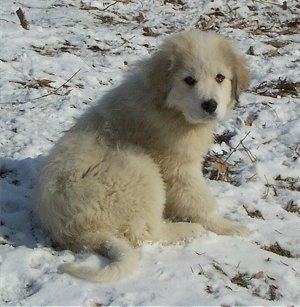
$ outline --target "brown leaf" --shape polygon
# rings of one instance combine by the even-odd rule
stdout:
[[[248,126],[252,126],[253,122],[258,118],[258,115],[256,114],[250,114],[244,121],[245,125]]]
[[[100,48],[100,47],[96,45],[91,45],[93,46],[88,46],[87,50],[88,49],[94,52],[100,52],[104,53],[110,50],[108,49]]]
[[[52,88],[54,87],[50,84],[54,82],[54,81],[46,79],[36,80],[37,79],[33,79],[28,82],[27,87],[35,88],[46,87]]]
[[[296,83],[290,82],[285,79],[284,80],[280,79],[279,79],[277,84],[276,84],[275,88],[280,90],[282,91],[286,91],[292,93],[297,93],[297,87]]]
[[[229,164],[229,163],[221,161],[216,161],[214,162],[213,162],[211,166],[216,170],[217,170],[218,174],[222,174],[223,175],[227,172],[230,165]]]
[[[224,17],[225,15],[225,14],[217,9],[218,10],[216,10],[213,12],[211,12],[206,15],[211,16],[214,15],[212,16],[217,16]]]
[[[181,0],[164,0],[164,4],[171,3],[169,4],[178,5],[184,5],[184,2]]]
[[[146,22],[145,21],[145,17],[142,13],[138,13],[140,14],[134,18],[139,24],[142,23]]]
[[[159,34],[154,32],[150,27],[144,27],[143,30],[144,31],[143,35],[146,36],[156,37],[160,35]]]
[[[224,142],[224,143],[228,145],[231,139],[235,134],[234,132],[227,130],[225,131],[221,134],[214,134],[214,138],[216,143],[221,144]]]
[[[257,272],[256,275],[255,273],[253,277],[256,279],[265,279],[266,278],[266,274],[262,271]]]
[[[273,40],[271,41],[267,41],[264,43],[271,45],[276,48],[280,48],[284,47],[289,44],[290,44],[290,41],[277,41]]]
[[[280,54],[278,50],[279,49],[271,49],[273,50],[269,50],[269,51],[264,53],[263,55],[270,57],[274,57],[279,55]]]
[[[300,208],[298,208],[297,204],[295,204],[293,200],[290,200],[287,204],[285,208],[284,209],[289,212],[293,213],[297,213],[298,211],[300,214]]]
[[[231,28],[236,29],[244,29],[246,26],[246,22],[241,22],[236,24],[231,26]]]
[[[107,24],[111,24],[115,21],[114,20],[113,16],[110,16],[107,15],[103,16],[96,16],[103,22],[101,23]]]

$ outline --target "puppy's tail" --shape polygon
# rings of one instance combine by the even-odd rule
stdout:
[[[69,274],[75,277],[89,281],[98,282],[111,282],[119,280],[131,274],[137,269],[138,265],[138,255],[137,251],[129,246],[125,241],[114,238],[111,238],[104,243],[101,249],[101,253],[111,259],[113,261],[102,269],[98,269],[90,267],[79,265],[72,263],[63,264],[59,268],[60,272]]]

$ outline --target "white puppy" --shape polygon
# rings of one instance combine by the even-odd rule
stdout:
[[[213,126],[229,112],[237,101],[238,96],[249,84],[249,75],[243,58],[235,52],[233,45],[225,38],[215,33],[193,30],[172,35],[152,57],[139,63],[120,85],[104,96],[96,106],[87,111],[67,133],[60,139],[48,156],[41,170],[35,192],[35,205],[42,224],[56,244],[75,250],[93,250],[111,258],[113,262],[101,270],[72,264],[63,265],[62,270],[80,278],[100,282],[117,280],[127,275],[137,267],[138,256],[134,248],[144,241],[160,241],[171,243],[196,237],[207,230],[226,235],[247,235],[247,229],[239,224],[225,219],[218,213],[216,203],[206,186],[201,170],[202,160],[213,140]]]

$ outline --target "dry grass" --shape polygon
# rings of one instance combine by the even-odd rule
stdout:
[[[248,273],[243,273],[239,272],[233,277],[232,277],[230,281],[235,284],[242,287],[248,288],[250,282],[253,277]]]
[[[300,84],[300,82],[291,82],[285,79],[280,79],[280,78],[277,80],[273,80],[269,82],[265,81],[261,83],[252,89],[251,91],[259,95],[271,97],[275,98],[279,96],[282,97],[288,96],[290,95],[298,97],[298,91]]]
[[[261,248],[267,251],[271,252],[284,257],[293,258],[291,252],[281,247],[278,242],[276,242],[273,244],[268,246],[264,246]]]
[[[274,178],[274,179],[276,182],[276,186],[277,188],[286,189],[293,191],[300,191],[299,176],[298,178],[290,177],[285,177],[285,178],[280,175],[279,175]]]

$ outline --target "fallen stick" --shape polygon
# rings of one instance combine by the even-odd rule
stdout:
[[[24,29],[29,30],[29,25],[24,13],[20,7],[16,12],[17,15],[20,21],[21,26],[24,28]]]

